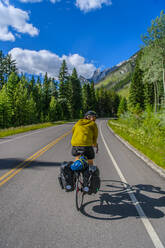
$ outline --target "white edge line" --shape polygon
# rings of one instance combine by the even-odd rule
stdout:
[[[159,238],[156,232],[152,226],[152,225],[147,217],[144,212],[138,201],[133,193],[128,191],[128,193],[139,215],[139,216],[145,227],[147,232],[151,239],[153,243],[156,248],[165,248]],[[128,184],[128,183],[125,178],[120,169],[115,160],[106,143],[102,133],[101,126],[100,127],[100,133],[104,144],[111,159],[117,172],[118,173],[120,178],[124,183]]]
[[[14,138],[10,140],[0,142],[0,145],[6,143],[11,142],[15,140],[20,139],[24,137],[39,133],[45,131],[45,128],[42,128],[42,130],[34,132],[29,133],[18,137]],[[61,125],[56,125],[51,127],[46,127],[50,129]]]
[[[128,142],[123,139],[112,130],[112,129],[108,124],[107,122],[107,125],[109,129],[121,142],[133,152],[139,157],[152,169],[156,172],[162,177],[165,178],[165,171],[152,161],[139,151],[135,148]]]

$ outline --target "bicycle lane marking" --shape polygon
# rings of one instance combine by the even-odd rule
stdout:
[[[57,143],[72,132],[71,130],[69,131],[64,134],[47,145],[42,148],[34,154],[28,158],[24,161],[19,164],[14,168],[0,177],[0,187],[12,178],[17,174],[24,168],[27,166],[34,160],[43,154]]]
[[[126,189],[126,190],[129,195],[130,198],[137,211],[139,216],[145,227],[147,232],[151,239],[155,247],[156,248],[165,248],[158,236],[151,223],[145,214],[140,204],[136,198],[134,194],[128,186]],[[100,128],[100,132],[102,139],[107,151],[109,156],[112,161],[115,168],[122,182],[123,182],[128,185],[129,185],[127,181],[121,171],[109,148],[108,147],[106,142],[103,136],[102,130],[101,127],[101,123],[99,127]]]

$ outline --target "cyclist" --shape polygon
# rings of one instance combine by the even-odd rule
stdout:
[[[96,118],[96,112],[91,110],[85,114],[85,115],[83,119],[81,119],[73,126],[72,131],[72,137],[71,141],[72,147],[72,154],[75,158],[74,162],[75,161],[79,160],[79,158],[80,158],[82,151],[84,156],[88,159],[88,163],[90,165],[88,166],[93,165],[93,160],[95,157],[94,147],[96,147],[96,154],[98,151],[98,145],[97,141],[98,135],[98,128],[96,122],[95,124]],[[88,186],[87,185],[89,174],[87,169],[86,172],[84,170],[84,191],[88,192],[89,190]]]

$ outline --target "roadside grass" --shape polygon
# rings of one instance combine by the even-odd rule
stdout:
[[[124,121],[119,119],[120,120],[109,120],[108,123],[109,125],[114,131],[116,133],[121,137],[128,141],[128,142],[140,151],[159,166],[165,169],[165,137],[164,132],[154,132],[151,133],[141,127],[135,128],[136,127],[131,127],[127,124],[129,123],[124,123]]]
[[[17,127],[13,127],[5,129],[0,129],[0,138],[2,138],[7,136],[14,135],[20,133],[26,132],[39,129],[53,126],[58,125],[59,125],[70,122],[71,121],[58,121],[56,122],[51,122],[36,124],[24,126]],[[70,120],[72,121],[74,120]]]

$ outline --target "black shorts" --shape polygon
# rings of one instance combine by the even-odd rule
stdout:
[[[92,146],[73,146],[72,149],[72,155],[75,156],[81,155],[82,150],[84,153],[82,154],[88,158],[86,159],[93,159],[95,158],[95,154],[94,150]]]

